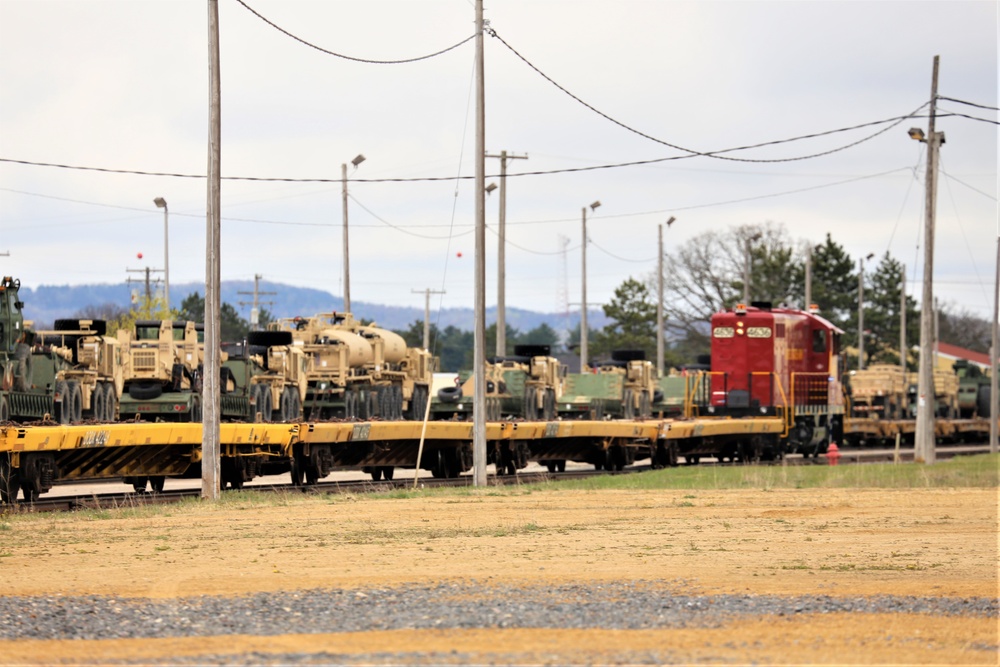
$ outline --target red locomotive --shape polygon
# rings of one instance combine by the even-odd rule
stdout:
[[[706,408],[710,414],[745,417],[752,416],[783,416],[788,426],[783,448],[808,455],[825,452],[827,443],[842,439],[844,407],[839,353],[841,330],[815,313],[783,308],[773,308],[769,302],[755,302],[749,307],[740,304],[733,310],[716,313],[711,320],[711,368]]]

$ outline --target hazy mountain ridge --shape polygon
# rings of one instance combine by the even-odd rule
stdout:
[[[41,285],[37,287],[21,286],[20,298],[25,304],[25,317],[35,322],[36,328],[49,327],[56,319],[73,317],[83,308],[114,304],[124,308],[129,306],[134,285],[122,284],[95,284],[91,285]],[[258,287],[260,306],[277,318],[303,316],[343,309],[343,299],[321,290],[261,281]],[[424,308],[382,305],[353,299],[352,309],[356,317],[373,320],[380,326],[392,329],[405,329],[424,318]],[[505,315],[508,325],[521,332],[526,332],[544,323],[561,333],[579,324],[579,311],[568,314],[546,313],[519,309],[508,304]],[[221,300],[235,307],[242,317],[249,318],[253,289],[253,281],[223,281],[221,285]],[[472,331],[474,308],[451,307],[436,311],[432,298],[430,320],[441,329],[451,326]],[[176,309],[192,293],[204,294],[204,285],[196,283],[171,284],[171,306]],[[602,310],[588,309],[588,325],[592,328],[602,328],[608,321]],[[487,325],[496,321],[496,307],[488,307],[486,315]]]

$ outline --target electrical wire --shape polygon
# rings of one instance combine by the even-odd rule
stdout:
[[[946,180],[946,185],[952,205],[956,221],[964,243],[969,255],[969,261],[982,290],[984,301],[988,306],[991,302],[988,298],[980,276],[970,244],[960,217],[956,201],[950,185]],[[943,158],[939,154],[939,168],[942,173],[945,173]]]
[[[799,161],[828,155],[848,149],[872,139],[890,130],[915,114],[930,103],[926,102],[906,116],[863,124],[831,131],[817,133],[745,146],[706,152],[698,151],[680,146],[657,138],[636,129],[599,110],[572,93],[543,72],[498,35],[491,27],[488,31],[491,36],[497,39],[520,60],[554,86],[577,102],[605,119],[634,134],[659,144],[696,156],[740,162],[763,163],[773,163]],[[893,121],[892,124],[864,138],[837,148],[807,155],[787,158],[758,159],[733,157],[722,154],[758,148],[814,138],[880,124]]]
[[[998,200],[997,196],[989,194],[989,193],[982,191],[950,174],[946,173],[942,170],[942,172],[947,178],[956,182],[975,192],[976,192],[994,201]]]
[[[988,110],[1000,111],[1000,108],[965,101],[958,99],[939,95],[936,99],[950,101],[966,105]]]
[[[989,119],[985,119],[969,115],[948,110],[942,109],[945,113],[936,114],[938,118],[947,117],[959,117],[968,119],[989,124],[1000,125],[1000,121]]]
[[[598,250],[611,257],[620,261],[638,264],[647,264],[657,259],[656,256],[646,259],[641,260],[625,258],[610,252],[592,240],[590,240],[589,244]]]
[[[374,218],[386,226],[401,232],[415,237],[432,240],[442,240],[461,237],[471,233],[475,230],[471,229],[457,233],[452,233],[442,236],[434,236],[416,233],[407,229],[403,226],[396,225],[389,222],[374,212],[352,194],[348,193],[348,197],[356,203],[361,208]],[[453,229],[454,225],[448,226]]]
[[[429,59],[448,52],[472,40],[476,35],[474,34],[451,46],[433,53],[422,56],[397,60],[378,60],[355,57],[331,51],[311,43],[282,28],[253,9],[242,0],[234,0],[271,27],[294,40],[306,46],[328,55],[351,61],[369,64],[405,64]]]

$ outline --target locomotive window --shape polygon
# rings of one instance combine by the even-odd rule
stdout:
[[[735,331],[733,327],[715,327],[713,330],[713,337],[718,338],[733,338],[735,334]]]
[[[812,347],[814,353],[821,353],[826,351],[826,332],[822,330],[813,330],[813,338]]]
[[[770,338],[772,333],[771,327],[747,327],[747,336],[750,338]]]

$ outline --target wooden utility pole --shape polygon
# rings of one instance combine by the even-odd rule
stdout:
[[[505,229],[506,207],[506,167],[508,159],[527,159],[527,155],[510,155],[504,150],[498,155],[485,155],[486,158],[499,158],[501,162],[499,218],[498,233],[498,284],[497,321],[496,356],[506,356],[505,291]]]
[[[907,308],[905,266],[904,264],[901,269],[901,276],[900,289],[901,293],[900,306],[900,363],[905,385],[905,380],[907,369],[907,346],[906,336]]]
[[[208,0],[209,23],[208,27],[209,43],[210,102],[209,117],[210,121],[207,190],[206,251],[205,332],[203,400],[202,470],[202,498],[218,500],[220,493],[220,377],[221,324],[220,318],[221,146],[221,111],[218,0]]]
[[[483,0],[475,0],[476,65],[476,138],[475,161],[475,276],[474,368],[473,425],[473,481],[475,486],[487,486],[487,467],[485,400],[485,221],[485,112]]]
[[[411,293],[421,293],[425,294],[424,322],[423,333],[423,347],[426,351],[430,349],[430,325],[429,321],[430,313],[430,298],[432,294],[445,294],[445,290],[434,290],[430,288],[422,290],[411,289]]]
[[[812,305],[812,245],[808,243],[806,244],[805,261],[805,302],[803,308],[804,311],[810,312]]]
[[[581,282],[582,286],[581,297],[580,340],[580,373],[586,373],[588,364],[588,334],[587,311],[587,286],[586,282],[587,274],[586,258],[587,242],[587,233],[586,218],[587,210],[585,206],[582,209],[582,238],[581,255],[582,259],[581,272]]]
[[[930,464],[936,461],[936,447],[934,426],[935,398],[933,370],[934,316],[933,271],[938,153],[944,135],[935,131],[937,91],[938,86],[939,56],[933,58],[933,65],[928,134],[922,138],[927,143],[927,164],[926,169],[923,286],[921,304],[918,391],[914,460]],[[920,133],[911,130],[911,136],[918,138]]]
[[[1000,333],[997,328],[1000,321],[1000,229],[998,229],[997,246],[997,255],[995,272],[994,305],[993,318],[991,332],[990,365],[991,369],[990,418],[990,453],[998,453],[998,418],[1000,418],[1000,396],[998,396],[998,354],[1000,354]]]
[[[656,367],[657,377],[662,377],[664,369],[664,260],[663,233],[663,225],[658,225],[658,240],[657,285],[658,289],[657,312],[657,334]],[[668,229],[676,219],[672,216],[665,222]]]
[[[259,290],[259,283],[262,278],[261,274],[254,274],[254,287],[253,292],[238,291],[237,294],[244,295],[253,295],[253,302],[240,301],[237,303],[241,306],[251,305],[251,309],[250,323],[253,330],[259,330],[259,305],[273,305],[274,301],[259,302],[259,295],[276,295],[276,292],[265,292]]]

